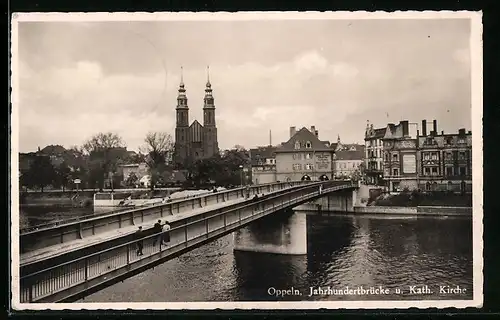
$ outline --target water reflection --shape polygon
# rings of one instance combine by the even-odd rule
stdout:
[[[190,252],[180,257],[88,297],[85,301],[242,301],[319,300],[374,299],[378,300],[405,299],[472,299],[472,222],[467,219],[405,218],[389,219],[361,216],[307,216],[308,253],[304,255],[284,255],[233,251],[233,236],[229,235]],[[309,287],[331,286],[336,288],[362,286],[381,286],[392,289],[405,288],[410,285],[427,285],[431,287],[442,285],[460,285],[469,289],[466,296],[443,296],[436,294],[416,297],[411,295],[397,296],[393,294],[386,296],[314,296],[308,299]],[[265,219],[249,228],[259,240],[273,243],[272,228],[266,227]],[[302,292],[302,296],[273,297],[267,293],[270,286],[279,289],[297,288]],[[268,226],[274,223],[270,218]]]

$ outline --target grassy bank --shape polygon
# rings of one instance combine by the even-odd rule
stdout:
[[[456,194],[449,192],[418,192],[401,192],[400,194],[394,195],[383,194],[369,204],[371,205],[380,206],[397,206],[406,207],[429,206],[458,207],[472,207],[472,194]]]

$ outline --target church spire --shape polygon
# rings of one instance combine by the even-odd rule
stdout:
[[[211,87],[210,78],[209,70],[209,66],[207,64],[207,81],[206,86],[207,88]]]
[[[178,101],[177,108],[188,108],[187,101],[186,91],[183,79],[183,68],[181,65],[181,77],[178,91],[178,95],[177,99]]]
[[[181,98],[183,95],[185,98],[185,92],[186,92],[184,83],[183,78],[183,68],[181,65],[181,77],[178,92],[179,93],[178,98]]]
[[[209,72],[209,66],[207,66],[207,81],[205,91],[205,97],[204,99],[205,103],[205,107],[213,105],[212,89],[211,86]]]

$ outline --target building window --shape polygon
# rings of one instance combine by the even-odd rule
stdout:
[[[431,160],[438,160],[438,154],[436,152],[432,152],[431,155]]]
[[[399,170],[396,168],[394,168],[393,171],[393,176],[398,176],[399,174]]]
[[[306,148],[310,149],[311,147],[312,149],[312,145],[310,141],[307,141],[306,144]]]
[[[459,144],[465,144],[466,142],[464,138],[459,138],[458,141]]]
[[[446,175],[449,176],[453,176],[453,167],[446,167]]]
[[[424,175],[428,175],[426,176],[430,175],[430,168],[429,167],[425,167],[424,170]]]
[[[429,153],[423,153],[423,159],[425,160],[429,160],[430,158]]]
[[[398,161],[398,155],[399,154],[395,153],[393,154],[392,155],[392,160],[394,161]]]
[[[446,159],[448,160],[452,160],[452,153],[450,152],[446,152],[445,155]]]
[[[305,159],[311,159],[311,154],[310,153],[306,153],[305,155]]]
[[[448,137],[445,139],[445,143],[449,145],[450,145],[454,142],[453,141],[452,137]]]
[[[438,168],[436,167],[432,167],[431,170],[433,176],[436,175],[438,175]]]
[[[459,160],[465,160],[465,152],[459,152]]]
[[[298,171],[300,171],[302,168],[301,164],[294,164],[293,166],[293,170]]]
[[[425,186],[426,191],[430,191],[431,189],[431,185],[428,181]]]
[[[295,149],[300,149],[300,143],[301,142],[297,141],[295,143]]]
[[[311,164],[306,164],[305,167],[306,170],[313,170],[313,165]]]
[[[385,161],[388,162],[389,160],[389,154],[387,151],[385,154]]]
[[[466,168],[464,167],[459,167],[459,170],[460,176],[465,176],[466,174]]]

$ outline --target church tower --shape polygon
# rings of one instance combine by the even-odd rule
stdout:
[[[214,98],[212,94],[212,91],[209,74],[209,67],[207,67],[207,81],[205,91],[204,103],[203,110],[203,132],[204,130],[203,144],[204,152],[207,157],[210,157],[218,153],[217,128],[216,129],[215,111]]]
[[[184,84],[183,79],[183,71],[181,66],[181,79],[178,92],[176,111],[176,118],[175,141],[175,163],[183,165],[189,155],[189,145],[190,141],[189,136],[189,112],[188,101]]]

